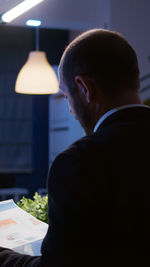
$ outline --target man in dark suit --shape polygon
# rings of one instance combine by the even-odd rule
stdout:
[[[84,33],[75,39],[66,49],[61,59],[59,69],[59,81],[60,87],[69,104],[70,112],[74,114],[85,130],[86,136],[74,143],[54,160],[48,177],[49,217],[49,228],[42,245],[42,257],[33,257],[19,254],[4,248],[0,248],[0,266],[34,266],[67,267],[108,266],[108,257],[114,263],[123,266],[123,262],[131,256],[135,263],[139,251],[145,253],[149,249],[150,237],[150,185],[148,173],[149,169],[150,134],[150,108],[142,104],[139,92],[139,72],[136,54],[127,41],[119,34],[111,31],[96,29]]]

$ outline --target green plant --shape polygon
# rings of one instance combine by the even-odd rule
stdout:
[[[27,212],[34,216],[38,219],[44,222],[48,223],[48,195],[42,197],[36,192],[33,197],[33,200],[29,198],[22,197],[22,199],[21,200],[17,202],[18,206]]]

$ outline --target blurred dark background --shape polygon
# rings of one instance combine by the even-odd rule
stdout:
[[[0,113],[0,126],[3,136],[0,135],[0,162],[2,162],[5,155],[6,161],[5,166],[0,166],[0,188],[21,187],[29,189],[29,196],[32,196],[38,188],[45,188],[48,169],[48,95],[19,95],[14,92],[15,82],[19,71],[26,61],[28,56],[29,52],[35,50],[35,28],[4,26],[0,26],[0,94],[1,98],[5,104],[1,104]],[[58,65],[63,51],[68,42],[68,30],[46,29],[41,28],[40,30],[39,47],[41,51],[45,51],[48,59],[51,65]],[[27,136],[29,131],[30,133],[28,140],[24,140],[18,141],[20,132],[16,130],[16,124],[18,124],[24,120],[28,121],[25,130]],[[22,153],[13,153],[15,145],[15,149],[21,146]],[[20,165],[19,156],[23,155],[24,161]],[[27,153],[24,143],[28,143],[26,146],[30,147]],[[14,104],[16,108],[12,115]],[[14,159],[14,167],[11,163]],[[23,129],[20,126],[20,131]],[[23,113],[22,116],[19,114]]]

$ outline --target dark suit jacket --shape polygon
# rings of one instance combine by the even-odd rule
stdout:
[[[68,267],[107,266],[108,258],[115,262],[119,259],[124,262],[129,255],[133,255],[140,251],[140,253],[150,248],[150,179],[149,175],[150,165],[150,109],[146,107],[135,107],[118,111],[105,119],[96,132],[79,140],[73,144],[56,158],[51,168],[48,178],[49,214],[49,228],[42,245],[42,257],[34,257],[21,255],[6,249],[1,249],[0,256],[0,266],[33,266]]]

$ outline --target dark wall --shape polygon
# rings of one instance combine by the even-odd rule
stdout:
[[[44,96],[24,96],[28,99],[29,97],[32,98],[32,111],[33,143],[32,141],[33,147],[32,153],[33,165],[33,169],[32,173],[28,174],[22,173],[17,173],[9,174],[6,185],[2,185],[6,187],[8,184],[8,180],[12,179],[10,185],[18,187],[27,187],[30,191],[30,196],[32,196],[36,190],[40,187],[45,187],[48,170],[48,96],[42,95]],[[27,59],[28,54],[31,50],[35,50],[35,29],[31,28],[17,27],[12,27],[4,25],[0,25],[0,65],[3,66],[3,70],[9,74],[9,67],[13,65],[13,69],[14,77],[12,82],[12,86],[14,89],[15,80],[20,69]],[[47,57],[49,61],[53,66],[58,64],[63,51],[68,42],[68,31],[65,30],[43,29],[41,27],[39,37],[40,35],[40,40],[39,44],[40,50],[47,52]],[[0,177],[8,176],[7,173],[0,175]],[[4,56],[7,54],[7,57]]]

